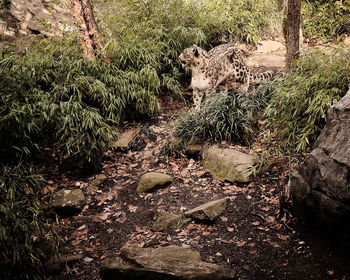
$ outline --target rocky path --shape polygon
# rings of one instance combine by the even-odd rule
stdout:
[[[301,223],[281,209],[279,196],[287,182],[281,179],[286,172],[286,162],[280,161],[251,181],[236,183],[217,179],[204,167],[200,157],[189,157],[183,154],[176,157],[162,155],[161,149],[172,130],[171,125],[178,116],[188,111],[186,102],[167,98],[163,103],[164,113],[146,123],[128,124],[126,142],[119,142],[120,150],[105,153],[100,171],[87,177],[79,177],[73,174],[60,174],[55,167],[50,169],[50,181],[46,189],[48,193],[60,191],[55,199],[57,210],[61,215],[54,222],[54,227],[62,238],[58,248],[59,256],[48,263],[46,280],[91,279],[135,279],[130,276],[119,276],[105,272],[119,255],[133,262],[122,266],[125,271],[132,271],[133,275],[145,270],[144,254],[148,255],[151,274],[139,279],[168,279],[156,269],[165,264],[157,262],[165,259],[169,246],[179,246],[179,257],[170,261],[178,264],[172,271],[180,274],[195,267],[205,270],[215,264],[220,266],[220,272],[212,272],[212,279],[239,279],[243,280],[282,279],[350,279],[348,264],[334,262],[333,253],[327,249],[315,251],[314,244],[299,230]],[[275,59],[274,67],[284,66],[282,51],[279,47],[269,45],[267,50],[255,52],[255,67],[266,67],[267,55]],[[249,147],[230,146],[227,142],[220,146],[249,154],[262,152],[260,145]],[[150,171],[167,175],[151,189],[148,184],[155,175],[140,177]],[[211,201],[221,201],[214,207],[211,203],[208,210],[203,210]],[[191,265],[181,261],[189,257]],[[199,276],[194,279],[205,279]]]
[[[79,197],[76,205],[69,205],[71,209],[75,207],[83,209],[79,213],[67,218],[59,217],[53,225],[63,240],[59,246],[60,257],[64,259],[68,256],[68,265],[62,268],[49,265],[50,275],[45,279],[101,279],[100,271],[101,265],[112,254],[119,254],[121,249],[134,247],[151,248],[166,247],[172,245],[188,248],[200,253],[203,261],[220,265],[237,273],[242,280],[263,279],[347,279],[347,274],[337,273],[327,259],[318,258],[294,229],[293,219],[287,219],[280,213],[279,194],[283,186],[278,176],[283,172],[284,164],[278,164],[249,183],[233,183],[217,180],[204,168],[200,159],[189,158],[183,154],[178,157],[165,157],[161,155],[160,150],[163,141],[171,132],[171,122],[188,109],[185,103],[176,101],[170,107],[166,114],[162,114],[152,122],[138,126],[139,132],[130,150],[106,153],[100,173],[84,178],[64,175],[52,174],[48,190],[78,189],[83,198]],[[155,231],[154,224],[163,211],[181,215],[187,211],[207,202],[227,197],[227,204],[218,215],[211,220],[193,219],[177,229],[171,228],[167,231]],[[136,191],[142,174],[153,171],[170,175],[172,179],[167,185],[153,189],[145,193]]]

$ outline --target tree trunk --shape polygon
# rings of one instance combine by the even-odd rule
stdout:
[[[99,40],[99,34],[98,29],[93,13],[91,5],[89,0],[70,0],[72,4],[72,15],[75,21],[77,28],[79,34],[84,56],[87,58],[93,58],[97,54],[101,54],[102,49]]]
[[[300,23],[301,18],[300,14],[301,4],[301,0],[288,0],[287,7],[287,15],[285,21],[285,35],[287,51],[286,56],[286,66],[288,72],[293,68],[293,61],[299,57],[300,35]]]

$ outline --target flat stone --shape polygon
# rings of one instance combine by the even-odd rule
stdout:
[[[135,137],[139,135],[140,133],[140,129],[138,128],[132,128],[122,133],[118,140],[114,143],[113,147],[117,150],[128,150],[130,147],[131,142],[135,139]]]
[[[95,193],[103,183],[107,180],[107,176],[103,174],[104,175],[99,176],[94,179],[90,181],[87,187],[87,190],[92,193]]]
[[[183,228],[188,225],[191,221],[191,219],[186,218],[180,215],[176,215],[171,213],[166,212],[162,212],[159,217],[155,223],[152,228],[153,231],[166,231],[179,229]]]
[[[197,207],[186,212],[185,213],[185,217],[190,217],[194,219],[205,220],[213,220],[220,216],[226,208],[227,206],[227,202],[228,198],[225,198],[213,201],[201,205]]]
[[[57,212],[64,215],[73,215],[80,211],[85,203],[85,197],[81,189],[74,189],[70,190],[64,189],[53,194],[52,197],[51,205],[55,210]]]
[[[121,256],[127,263],[124,262],[117,257],[112,255],[102,261],[100,270],[102,279],[139,280],[212,280],[237,279],[236,275],[233,271],[217,265],[201,261],[199,253],[183,247],[175,246],[152,248],[141,248],[137,247],[125,248],[121,250]]]
[[[250,171],[250,169],[254,166],[255,162],[253,156],[246,154],[236,150],[227,148],[223,149],[218,147],[214,145],[205,150],[202,154],[204,167],[209,171],[214,178],[221,180],[226,180],[232,182],[248,182],[252,181],[253,177]]]
[[[172,177],[166,174],[161,173],[157,172],[149,172],[144,174],[143,174],[140,179],[137,189],[137,192],[145,192],[157,187],[163,186],[172,182]]]

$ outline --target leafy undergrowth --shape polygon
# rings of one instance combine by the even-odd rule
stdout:
[[[60,246],[60,254],[83,254],[84,258],[70,266],[59,275],[49,277],[46,279],[81,279],[98,280],[101,261],[109,254],[117,254],[122,247],[133,246],[154,247],[172,245],[187,246],[201,253],[202,259],[206,261],[219,264],[237,271],[241,280],[264,279],[329,279],[330,275],[335,279],[347,279],[350,275],[348,270],[341,271],[333,262],[335,258],[328,252],[326,256],[316,254],[294,229],[293,220],[280,209],[278,197],[285,183],[279,180],[279,175],[285,171],[286,163],[281,162],[257,178],[254,182],[243,184],[234,184],[213,179],[198,161],[181,156],[176,158],[172,157],[165,159],[160,155],[160,147],[165,139],[172,131],[170,123],[179,115],[178,108],[183,108],[183,112],[189,109],[184,103],[163,114],[150,126],[146,125],[143,130],[149,130],[148,134],[141,135],[146,142],[145,148],[139,151],[113,152],[106,154],[100,173],[90,178],[69,177],[55,173],[55,167],[50,170],[50,182],[46,190],[54,191],[63,188],[81,188],[85,194],[88,202],[81,213],[75,217],[56,220],[54,226],[66,242]],[[182,230],[165,233],[152,231],[151,227],[161,211],[166,211],[178,214],[206,202],[223,197],[231,197],[227,210],[216,220],[210,224],[192,223]],[[165,188],[142,194],[135,192],[140,175],[147,171],[159,171],[173,176],[173,183]],[[97,190],[88,187],[89,182],[102,174],[108,178]],[[253,145],[252,149],[258,153],[259,148]]]
[[[349,33],[350,29],[350,22],[349,18],[350,10],[350,5],[349,1],[329,0],[315,0],[311,1],[304,1],[302,5],[303,24],[303,28],[304,34],[307,38],[328,38],[337,36],[345,33]]]
[[[307,53],[297,62],[295,71],[284,76],[283,80],[279,80],[272,84],[273,90],[271,100],[265,111],[266,126],[267,130],[273,133],[280,142],[281,147],[286,151],[293,152],[303,152],[310,144],[314,142],[324,125],[327,110],[347,92],[350,81],[349,70],[350,72],[350,51],[347,49],[340,49],[329,52],[319,51],[311,51]]]

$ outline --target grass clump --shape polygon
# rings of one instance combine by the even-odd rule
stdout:
[[[265,113],[267,130],[273,133],[278,139],[283,149],[290,152],[302,152],[315,140],[325,123],[326,111],[347,92],[350,81],[350,51],[347,49],[341,49],[326,53],[319,51],[313,51],[306,54],[297,62],[295,71],[286,75],[282,81],[277,81],[273,84],[274,90],[272,94],[271,101],[267,107]]]
[[[231,92],[227,95],[216,93],[209,96],[199,112],[191,112],[179,119],[175,126],[175,137],[181,137],[185,142],[194,137],[198,137],[208,142],[217,142],[225,140],[243,144],[250,144],[256,133],[256,116],[267,104],[269,97],[269,90],[267,87],[256,92],[258,93],[249,96],[239,95]]]

